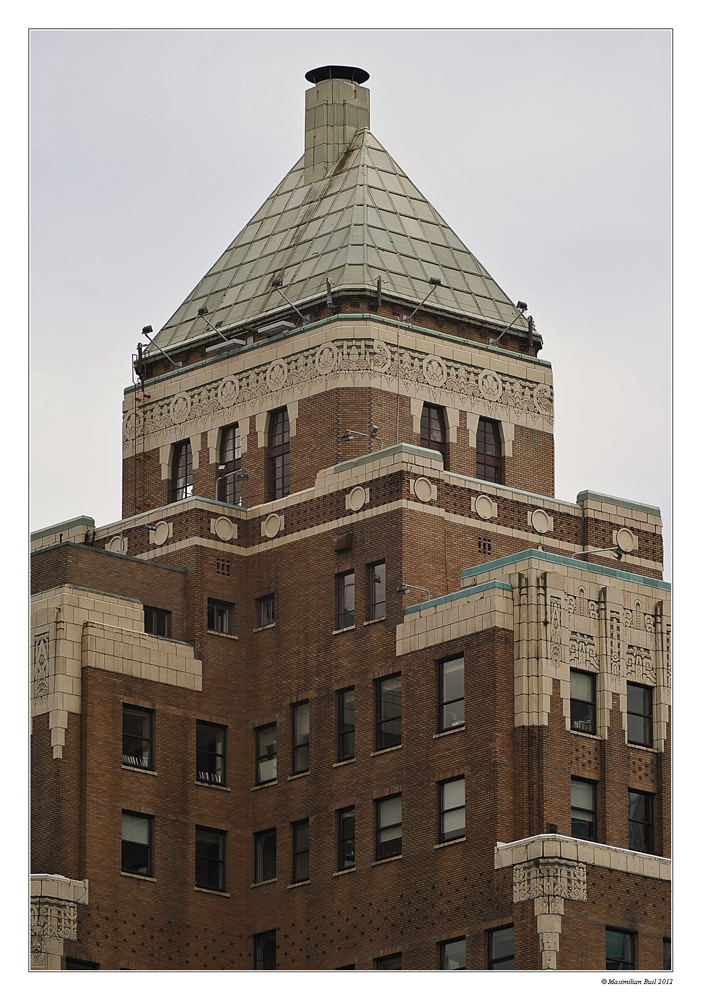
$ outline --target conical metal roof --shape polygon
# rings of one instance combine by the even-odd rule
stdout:
[[[441,283],[430,297],[431,307],[500,328],[514,321],[518,309],[367,128],[358,130],[343,155],[323,179],[305,183],[304,156],[300,159],[156,336],[159,347],[172,349],[213,333],[197,309],[206,306],[208,321],[224,330],[245,325],[260,325],[289,309],[272,281],[281,278],[286,297],[303,311],[304,305],[325,298],[330,277],[334,292],[376,292],[377,276],[382,277],[382,297],[418,304],[430,290],[429,277],[439,278]],[[522,316],[514,329],[528,329]]]

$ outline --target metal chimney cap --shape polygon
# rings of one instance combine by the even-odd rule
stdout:
[[[359,84],[365,83],[369,78],[370,74],[361,68],[345,66],[324,66],[308,71],[305,75],[306,80],[311,83],[315,84],[328,79],[341,79],[350,81]]]

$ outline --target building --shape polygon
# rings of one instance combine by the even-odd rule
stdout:
[[[552,373],[533,319],[506,295],[370,132],[368,73],[347,67],[323,67],[307,74],[304,154],[155,338],[146,327],[123,403],[123,520],[99,528],[85,516],[32,535],[32,967],[38,968],[165,969],[661,969],[670,967],[670,587],[664,580],[659,509],[583,490],[574,504],[554,498]]]

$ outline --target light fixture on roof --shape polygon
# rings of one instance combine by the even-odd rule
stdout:
[[[427,596],[427,600],[431,600],[430,592],[425,588],[419,586],[411,585],[405,583],[401,583],[397,585],[396,594],[405,594],[411,589],[418,590],[424,592]]]
[[[591,550],[574,553],[571,558],[576,558],[588,555],[608,552],[612,553],[611,558],[615,559],[619,561],[623,558],[624,552],[618,545],[612,547],[592,549]]]
[[[295,328],[295,325],[289,321],[282,319],[258,328],[257,332],[265,336],[270,337],[280,333],[286,332]]]
[[[429,291],[424,298],[409,316],[403,316],[403,322],[410,324],[413,318],[430,296],[442,283],[440,278],[430,277],[429,280],[431,287]]]
[[[149,325],[142,328],[142,334],[147,337],[147,338],[152,345],[157,348],[176,369],[182,368],[182,362],[176,362],[148,335],[153,332],[153,328]]]
[[[326,281],[327,293],[326,302],[330,309],[333,307],[332,291],[331,290],[333,283],[331,279],[327,276]]]
[[[346,428],[339,438],[343,442],[347,442],[353,440],[354,435],[364,436],[372,442],[378,440],[381,451],[384,447],[382,439],[378,435],[377,433],[379,429],[377,425],[370,423],[369,428],[369,433],[360,432],[355,430],[347,429]]]
[[[490,346],[496,346],[501,338],[509,331],[523,314],[528,307],[526,303],[518,300],[517,307],[520,311],[514,319],[502,332],[497,338],[490,338],[489,343]]]
[[[210,322],[207,318],[208,308],[203,305],[197,310],[197,315],[202,318],[212,331],[222,338],[223,344],[216,344],[206,349],[206,353],[211,353],[215,351],[223,350],[228,346],[246,346],[246,341],[235,338],[227,339],[219,329]]]
[[[289,306],[297,313],[301,320],[303,326],[310,322],[310,317],[303,315],[300,311],[287,297],[282,290],[282,278],[274,278],[272,281],[272,287],[276,289]]]

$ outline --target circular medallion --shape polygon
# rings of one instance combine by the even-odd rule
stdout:
[[[137,411],[135,414],[133,411],[127,414],[124,421],[124,432],[126,440],[133,441],[141,432],[143,424],[143,418],[141,412]]]
[[[217,536],[223,541],[229,541],[235,536],[235,526],[228,518],[220,517],[215,520],[214,529]]]
[[[170,414],[174,423],[179,424],[185,421],[189,415],[191,407],[191,401],[189,395],[184,392],[175,396],[170,405]]]
[[[483,370],[480,374],[478,380],[479,388],[482,395],[487,399],[491,401],[496,401],[501,397],[503,389],[501,378],[499,374],[495,372],[487,370]]]
[[[432,385],[437,387],[443,385],[447,378],[447,370],[442,358],[430,355],[424,358],[423,365],[423,372],[427,382]]]
[[[109,540],[106,546],[106,550],[112,552],[119,552],[123,551],[126,552],[127,546],[127,540],[122,538],[118,535]]]
[[[266,376],[266,381],[268,388],[272,391],[277,391],[283,387],[287,379],[288,370],[287,363],[284,359],[278,359],[269,365]]]
[[[414,488],[417,499],[423,503],[427,503],[431,501],[433,492],[431,481],[424,477],[420,477],[415,482]]]
[[[167,522],[163,521],[159,521],[153,530],[153,543],[159,546],[163,545],[167,540],[169,536],[169,526]]]
[[[550,518],[544,509],[537,509],[531,513],[531,523],[534,530],[541,534],[547,533],[550,529]]]
[[[238,379],[234,376],[229,376],[222,381],[217,391],[217,398],[223,409],[234,405],[239,396],[240,387]]]
[[[357,486],[352,489],[348,495],[348,505],[351,510],[358,511],[363,507],[366,501],[365,490],[362,486]]]
[[[490,497],[483,495],[479,495],[475,501],[475,510],[479,517],[484,520],[490,520],[494,515],[494,504]]]
[[[538,410],[544,415],[552,415],[553,409],[552,390],[550,386],[541,384],[534,390],[533,397],[534,402]]]
[[[327,375],[335,369],[337,364],[337,351],[335,345],[328,343],[320,345],[317,349],[315,356],[314,363],[317,373],[322,376]]]
[[[623,552],[630,553],[634,550],[636,540],[634,534],[626,527],[618,529],[617,535],[617,544]]]
[[[281,527],[281,517],[276,513],[270,513],[263,523],[263,531],[266,537],[271,539],[277,536]]]
[[[386,372],[390,368],[391,362],[391,352],[389,347],[383,341],[374,341],[374,351],[371,362],[372,369],[377,372],[382,373]]]

